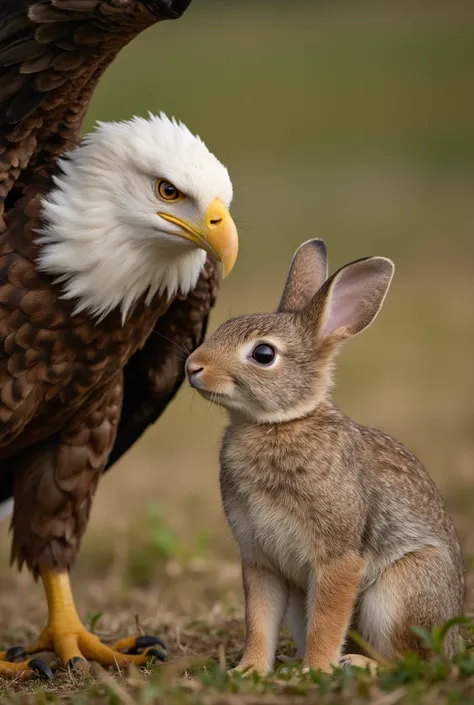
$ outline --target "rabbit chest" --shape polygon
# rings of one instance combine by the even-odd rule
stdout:
[[[259,438],[241,428],[230,428],[226,434],[221,454],[220,484],[225,514],[244,559],[271,567],[281,573],[293,586],[304,590],[310,574],[318,562],[335,553],[344,552],[355,534],[352,517],[347,520],[347,498],[343,487],[335,485],[331,472],[318,472],[318,460],[314,452],[308,453],[307,444],[302,452],[300,443],[295,449],[289,442],[283,452],[264,434]]]

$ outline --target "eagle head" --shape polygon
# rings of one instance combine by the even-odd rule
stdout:
[[[233,269],[238,249],[237,230],[228,210],[232,199],[232,185],[227,170],[199,138],[191,133],[185,125],[162,114],[120,122],[98,123],[96,130],[84,138],[80,145],[59,161],[53,189],[42,201],[42,224],[37,241],[39,247],[38,268],[52,276],[63,287],[63,297],[77,300],[74,312],[86,311],[100,319],[119,306],[124,320],[136,301],[145,294],[148,304],[158,294],[170,298],[179,292],[186,294],[195,286],[208,253],[221,263],[224,277]]]

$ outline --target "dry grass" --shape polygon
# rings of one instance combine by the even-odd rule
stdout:
[[[205,565],[189,567],[178,576],[166,578],[165,564],[161,568],[161,589],[158,595],[153,587],[126,589],[112,572],[100,582],[89,578],[87,585],[76,580],[81,604],[86,600],[90,608],[106,611],[95,631],[107,641],[127,633],[158,633],[166,638],[169,649],[169,662],[140,672],[133,668],[113,675],[93,665],[90,677],[57,671],[53,683],[46,685],[37,682],[0,684],[1,704],[57,703],[115,705],[175,703],[179,705],[231,705],[235,702],[251,705],[261,704],[300,703],[305,699],[317,697],[321,703],[370,703],[374,705],[391,705],[397,703],[466,703],[474,694],[474,658],[468,648],[451,663],[439,660],[427,665],[409,657],[372,679],[367,672],[356,669],[337,669],[332,677],[319,674],[303,675],[297,667],[279,666],[276,673],[266,679],[254,677],[226,676],[226,670],[237,663],[243,644],[243,619],[238,566],[234,563],[210,561]],[[9,634],[4,644],[12,645],[32,638],[42,620],[43,606],[25,581],[15,581],[15,591],[8,594],[5,606],[15,617],[18,628]],[[279,654],[292,654],[292,643],[284,633],[280,642]],[[29,616],[23,622],[20,614]]]
[[[163,108],[185,119],[227,163],[237,185],[235,211],[241,226],[241,258],[230,279],[226,280],[211,326],[232,314],[271,308],[276,301],[294,247],[309,236],[324,236],[328,241],[332,270],[350,259],[374,253],[394,257],[398,271],[383,313],[369,331],[346,347],[338,372],[337,401],[361,422],[381,427],[407,443],[425,462],[451,508],[464,546],[469,572],[467,612],[473,615],[474,599],[474,393],[472,369],[474,277],[474,110],[472,86],[474,70],[473,13],[468,4],[452,2],[413,10],[373,6],[358,13],[337,4],[298,3],[298,12],[285,11],[283,3],[256,3],[199,5],[197,0],[183,19],[150,32],[126,50],[110,70],[94,99],[89,120],[128,117],[131,104],[137,113]],[[217,482],[217,450],[224,417],[185,388],[162,419],[102,481],[74,579],[81,616],[103,613],[97,629],[106,640],[141,629],[167,637],[171,663],[150,673],[109,679],[103,672],[84,682],[60,673],[45,691],[31,685],[0,685],[1,703],[66,702],[74,703],[215,703],[220,705],[300,702],[304,695],[323,703],[474,703],[474,669],[469,652],[452,665],[408,662],[371,684],[366,674],[307,679],[282,673],[267,682],[226,681],[218,666],[234,664],[242,648],[242,597],[236,551],[222,517]],[[0,635],[6,647],[35,637],[46,616],[41,587],[8,569],[9,538],[6,525],[0,527]]]

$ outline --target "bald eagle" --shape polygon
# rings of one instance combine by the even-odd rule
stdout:
[[[68,577],[86,527],[94,494],[103,471],[125,452],[171,401],[183,379],[182,347],[192,350],[201,343],[217,289],[218,267],[228,274],[237,256],[237,232],[229,212],[233,189],[226,167],[182,124],[163,115],[101,125],[81,141],[80,128],[94,85],[122,46],[156,21],[180,16],[191,0],[3,0],[0,15],[0,502],[13,498],[12,559],[20,569],[23,564],[44,583],[50,619],[34,645],[17,646],[0,655],[0,676],[28,678],[38,673],[51,677],[47,664],[28,656],[45,651],[54,652],[63,666],[74,665],[87,671],[88,659],[107,665],[145,664],[150,658],[150,647],[162,644],[158,637],[125,638],[109,648],[85,629],[77,615]]]

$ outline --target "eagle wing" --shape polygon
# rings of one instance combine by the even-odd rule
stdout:
[[[37,215],[38,196],[49,185],[58,156],[79,144],[81,124],[94,88],[100,76],[122,47],[142,30],[159,20],[180,17],[191,0],[37,0],[3,0],[0,11],[0,303],[4,297],[11,303],[8,292],[11,288],[11,265],[9,258],[13,228],[8,222],[16,204],[21,203],[24,216],[20,238],[27,256],[34,237],[32,227]],[[109,461],[109,466],[129,448],[147,427],[157,419],[173,397],[183,380],[185,352],[199,345],[205,333],[208,315],[215,299],[218,279],[214,263],[209,260],[194,291],[185,298],[177,298],[168,311],[158,322],[143,348],[130,359],[124,370],[124,400],[118,436]],[[12,478],[2,472],[0,500],[11,496]],[[0,359],[6,354],[5,340],[0,340]],[[34,217],[28,222],[28,206],[30,198]]]
[[[4,202],[15,185],[19,187],[12,194],[11,202],[28,183],[36,169],[45,168],[51,171],[58,156],[66,150],[76,146],[80,138],[80,127],[93,91],[101,75],[122,47],[141,31],[159,20],[181,16],[191,0],[46,0],[3,0],[0,9],[0,198]]]

